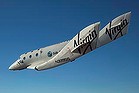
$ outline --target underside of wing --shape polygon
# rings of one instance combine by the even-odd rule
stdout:
[[[37,62],[33,63],[26,68],[30,69],[35,69],[35,67],[44,63],[43,61],[41,62]]]

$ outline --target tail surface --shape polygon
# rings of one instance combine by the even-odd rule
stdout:
[[[108,43],[114,40],[115,40],[120,37],[126,34],[127,32],[130,20],[131,12],[127,12],[129,13],[126,13],[117,17],[108,23],[99,33],[99,35],[97,43],[97,47],[99,47]]]
[[[100,22],[96,22],[98,23],[95,23],[91,25],[88,26],[79,32],[71,41],[71,46],[72,44],[71,51],[71,52],[76,53],[77,53],[77,52],[81,54],[85,54],[95,49],[96,47],[97,42],[99,34],[99,30]]]

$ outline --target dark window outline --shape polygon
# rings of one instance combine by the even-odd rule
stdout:
[[[36,55],[35,53],[36,57],[40,54],[36,53]]]
[[[32,58],[32,55],[29,55],[29,58]]]
[[[23,60],[18,61],[21,63],[24,63]]]
[[[25,58],[27,57],[23,57],[23,60],[27,59]]]

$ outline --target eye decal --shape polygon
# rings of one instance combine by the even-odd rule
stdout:
[[[50,50],[47,54],[48,57],[52,57],[52,52]]]

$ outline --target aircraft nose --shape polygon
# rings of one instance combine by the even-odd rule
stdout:
[[[17,62],[13,63],[9,68],[9,70],[16,70],[18,66]]]

